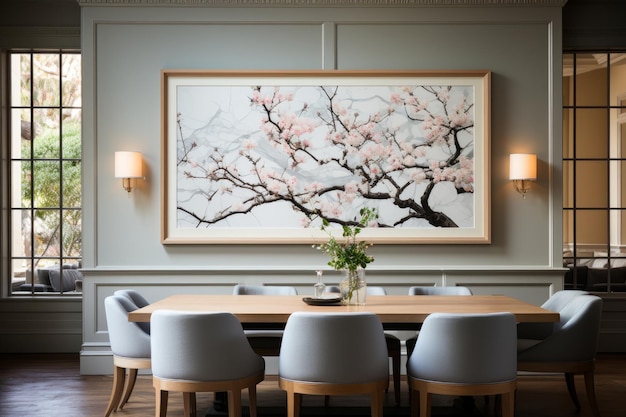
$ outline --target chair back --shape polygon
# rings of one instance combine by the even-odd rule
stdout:
[[[284,379],[325,383],[350,384],[378,381],[389,376],[388,353],[381,320],[373,313],[366,312],[342,313],[295,312],[289,317],[285,329],[279,359],[279,376]]]
[[[464,384],[484,384],[511,381],[515,379],[517,371],[516,352],[516,320],[512,313],[473,314],[432,313],[426,318],[423,324],[412,355],[408,358],[407,371],[409,376],[424,380]]]
[[[367,286],[366,289],[366,295],[379,296],[387,295],[387,293],[384,287],[378,286]],[[341,292],[339,287],[334,285],[332,286],[326,286],[325,291],[331,293],[339,293]]]
[[[295,287],[287,286],[275,286],[253,285],[249,285],[237,284],[233,289],[233,294],[236,295],[298,295],[297,291]]]
[[[555,312],[559,312],[574,298],[580,295],[588,295],[589,292],[581,290],[561,290],[554,293],[548,300],[543,303],[541,307]]]
[[[458,286],[413,286],[409,288],[408,295],[472,295],[472,291],[468,287]]]
[[[117,295],[106,297],[104,303],[108,330],[112,353],[118,356],[136,358],[150,358],[151,354],[150,334],[140,327],[139,323],[129,322],[128,317],[129,312],[136,310],[136,306],[125,297]]]
[[[136,309],[142,308],[150,304],[148,300],[143,297],[140,293],[135,290],[129,289],[124,289],[122,290],[118,290],[114,292],[114,295],[121,296],[126,298],[134,305]],[[150,334],[150,322],[140,322],[136,324],[138,324],[146,333]]]
[[[135,304],[138,308],[142,308],[150,304],[148,300],[142,295],[138,291],[131,289],[124,289],[120,290],[114,291],[114,295],[119,295],[123,296],[127,298]]]
[[[233,314],[225,312],[193,312],[166,310],[157,310],[151,315],[152,363],[153,375],[160,378],[209,382],[240,379],[259,372],[265,368],[264,359],[253,351],[243,331],[242,325]]]
[[[560,311],[560,320],[555,327],[553,334],[531,347],[522,351],[518,355],[518,361],[525,362],[589,361],[594,359],[597,351],[602,309],[602,298],[592,295],[580,295],[571,299]]]
[[[518,328],[518,339],[542,340],[546,338],[561,327],[561,323],[519,323]],[[581,295],[585,295],[590,294],[586,291],[580,290],[562,290],[554,293],[548,300],[543,303],[541,307],[556,312],[561,312],[572,299]]]

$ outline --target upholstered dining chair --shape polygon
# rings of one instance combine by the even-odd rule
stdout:
[[[114,292],[114,295],[117,295],[125,297],[132,303],[136,306],[137,309],[142,308],[150,304],[148,300],[139,292],[133,289],[122,289]],[[140,322],[136,324],[143,328],[142,329],[148,333],[150,333],[150,322]]]
[[[279,358],[279,386],[287,392],[287,408],[289,417],[299,416],[302,395],[346,395],[369,394],[371,403],[371,417],[382,417],[384,391],[389,382],[389,368],[387,351],[382,324],[377,315],[367,312],[329,313],[317,312],[294,312],[287,321]]]
[[[114,295],[120,295],[126,297],[130,300],[139,308],[145,307],[150,304],[148,300],[139,292],[133,289],[122,289],[114,292]]]
[[[250,417],[256,417],[256,385],[264,379],[265,363],[263,358],[252,350],[245,336],[241,324],[233,314],[225,312],[192,312],[168,310],[156,310],[151,317],[151,337],[153,384],[156,394],[156,417],[165,417],[167,413],[168,392],[173,391],[183,393],[184,405],[184,415],[188,417],[196,415],[196,392],[228,392],[229,417],[241,417],[241,390],[248,388],[249,397]]]
[[[401,401],[401,340],[393,334],[385,332],[385,338],[387,346],[388,355],[392,361],[392,373],[394,392],[394,397],[396,405],[399,406]],[[366,286],[366,295],[381,296],[387,295],[385,288],[380,286]],[[340,290],[338,286],[327,286],[326,291],[330,293],[340,293]]]
[[[248,340],[254,351],[263,356],[278,356],[280,349],[282,339],[283,331],[274,329],[254,329],[250,330],[244,330]],[[276,286],[248,285],[238,284],[233,289],[233,295],[276,295],[283,296],[298,295],[297,291],[295,287],[287,286]]]
[[[560,320],[552,334],[542,340],[526,339],[518,339],[518,354],[517,358],[519,371],[558,373],[564,373],[569,394],[577,409],[582,409],[576,393],[574,375],[580,374],[584,375],[586,392],[594,417],[600,416],[594,385],[594,376],[595,360],[598,343],[602,305],[602,298],[592,295],[579,295],[570,299],[560,311]]]
[[[431,394],[468,396],[479,395],[502,395],[502,417],[514,417],[514,396],[516,385],[516,321],[513,313],[504,313],[471,314],[433,313],[426,318],[416,342],[414,352],[407,360],[407,377],[411,394],[412,415],[417,415],[418,408],[420,417],[431,417]]]
[[[130,397],[135,384],[138,369],[151,369],[151,361],[150,334],[143,329],[138,323],[129,322],[127,314],[137,309],[136,305],[130,302],[128,298],[120,295],[113,295],[106,298],[104,302],[108,331],[114,363],[113,382],[112,390],[107,408],[105,412],[105,417],[109,416],[112,411],[123,408]]]
[[[525,339],[542,340],[544,339],[553,333],[554,329],[560,327],[560,323],[518,323],[518,339]],[[574,297],[581,295],[588,295],[588,291],[578,290],[561,290],[556,292],[545,301],[540,307],[556,312],[560,312]]]
[[[414,296],[424,295],[458,296],[469,296],[473,295],[472,291],[468,287],[460,286],[411,286],[408,291],[408,295],[416,295]],[[409,357],[413,351],[419,332],[416,335],[406,340],[405,344],[407,352],[407,357]]]

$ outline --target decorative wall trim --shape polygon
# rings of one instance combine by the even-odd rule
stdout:
[[[230,7],[357,7],[450,7],[458,6],[465,7],[471,6],[482,7],[518,6],[535,7],[563,7],[568,0],[364,0],[360,1],[352,0],[78,0],[80,7],[97,6],[132,6],[181,7],[185,6]]]

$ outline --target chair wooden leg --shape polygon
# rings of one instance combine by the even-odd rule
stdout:
[[[501,412],[503,417],[514,417],[514,393],[508,392],[503,394],[499,395],[499,401],[501,404]]]
[[[296,393],[291,390],[290,389],[287,393],[287,416],[290,417],[298,417],[299,415],[299,394]]]
[[[371,393],[370,397],[371,417],[383,417],[383,410],[384,392],[380,390],[376,390],[378,391]]]
[[[600,417],[600,413],[595,393],[594,372],[593,370],[584,372],[585,386],[587,395],[594,417]]]
[[[105,412],[105,417],[108,417],[117,407],[120,402],[124,386],[124,382],[126,373],[125,369],[114,365],[113,380],[113,385],[111,393],[109,402],[107,408]]]
[[[167,411],[168,395],[168,391],[164,391],[156,388],[155,397],[155,417],[166,417]]]
[[[572,373],[565,373],[565,379],[568,391],[573,402],[578,412],[579,410],[580,412],[581,407],[576,391],[574,376]]]
[[[228,413],[229,417],[241,417],[242,412],[241,407],[241,390],[228,390]]]
[[[419,408],[420,412],[419,416],[422,417],[431,417],[431,394],[426,391],[427,390],[423,390],[419,392]]]
[[[251,385],[253,386],[248,387],[249,405],[249,411],[250,417],[257,417],[257,408],[256,385]]]
[[[124,393],[118,407],[121,410],[128,401],[134,388],[136,381],[138,370],[136,369],[129,369],[128,374],[126,378]]]
[[[196,417],[197,413],[196,404],[196,396],[195,392],[183,392],[184,415],[186,417]]]
[[[411,417],[418,417],[419,413],[420,403],[419,398],[419,393],[414,391],[410,388],[409,390],[410,406],[410,413]]]

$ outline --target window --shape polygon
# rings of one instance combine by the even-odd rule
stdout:
[[[570,269],[566,275],[565,288],[575,288],[598,292],[626,292],[626,197],[622,191],[626,183],[626,53],[614,51],[595,53],[569,52],[564,53],[563,74],[563,164],[564,186],[563,205],[564,247],[563,262]]]
[[[78,270],[81,262],[82,243],[81,238],[81,57],[79,52],[56,51],[8,52],[8,142],[9,165],[8,170],[9,206],[8,233],[10,257],[11,294],[16,295],[77,294],[75,282],[83,277]]]

